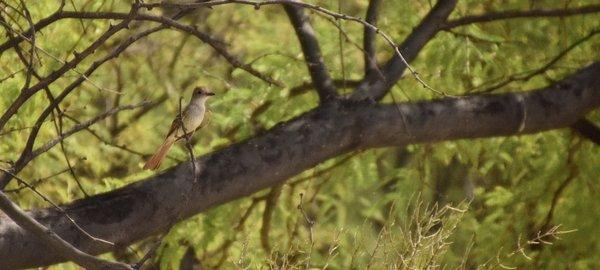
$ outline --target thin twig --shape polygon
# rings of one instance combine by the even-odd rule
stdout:
[[[145,106],[150,102],[145,101],[137,104],[120,106],[107,111],[88,120],[76,125],[66,132],[51,140],[42,146],[32,151],[30,158],[33,158],[47,151],[54,146],[68,137],[108,117],[120,112],[124,110],[130,110]]]
[[[314,246],[314,229],[315,221],[309,218],[303,207],[303,200],[304,194],[300,192],[300,201],[298,205],[297,204],[297,208],[301,213],[309,228],[309,235],[310,245],[309,252],[308,256],[306,260],[306,269],[309,269],[310,263],[311,258]]]
[[[15,75],[26,70],[26,68],[22,68],[8,75],[3,78],[0,79],[0,83],[4,83],[3,82],[9,79],[14,78]]]
[[[62,170],[52,174],[48,176],[42,177],[37,179],[30,184],[28,185],[35,187],[42,183],[43,182],[49,179],[57,176],[60,175],[69,171],[69,168],[66,168]],[[3,191],[6,193],[17,193],[24,189],[30,187],[27,185],[19,185],[19,187],[12,189],[7,189]],[[23,181],[19,181],[20,184]]]
[[[44,49],[36,45],[35,42],[34,38],[28,38],[17,32],[13,30],[12,30],[14,34],[15,33],[22,36],[23,39],[31,44],[32,48],[35,48],[51,58],[57,62],[64,65],[68,65],[69,62],[65,61],[50,53]],[[118,94],[122,94],[121,92],[114,90],[105,88],[96,83],[92,80],[86,75],[83,72],[79,71],[74,65],[74,67],[66,71],[72,71],[83,77],[86,81],[99,90],[104,91],[110,92]],[[30,53],[31,57],[34,55]]]
[[[156,7],[177,7],[181,8],[190,7],[211,7],[228,4],[239,4],[252,6],[256,9],[260,9],[262,6],[282,4],[291,5],[314,10],[337,19],[352,21],[356,22],[362,25],[381,36],[394,50],[395,53],[412,74],[417,81],[426,88],[440,95],[447,96],[447,94],[431,87],[421,78],[419,74],[406,60],[400,51],[398,46],[390,36],[374,25],[362,19],[329,10],[317,5],[308,3],[301,2],[294,0],[267,0],[263,1],[243,0],[215,0],[211,1],[190,3],[173,3],[169,2],[151,3],[145,3],[141,5],[149,10]]]
[[[492,92],[513,82],[518,81],[527,81],[534,77],[543,73],[547,71],[562,58],[574,49],[597,34],[600,34],[600,28],[591,32],[587,35],[580,39],[576,41],[549,61],[549,62],[537,69],[532,72],[528,73],[525,72],[518,74],[508,76],[508,78],[492,86],[486,88],[482,90],[475,91],[471,90],[466,92],[472,92],[480,94],[483,93],[488,93]]]
[[[20,157],[10,169],[11,174],[1,174],[0,189],[3,189],[8,183],[12,177],[12,174],[16,174],[24,168],[26,164],[41,154],[47,151],[68,137],[94,124],[103,119],[123,110],[128,110],[143,106],[148,102],[144,102],[134,105],[128,105],[114,108],[89,120],[76,125],[68,131],[49,141],[45,144],[35,149],[36,150],[27,149],[22,152]]]
[[[139,8],[138,4],[133,4],[128,17],[120,23],[116,25],[111,25],[107,31],[97,39],[89,46],[80,53],[75,52],[73,59],[67,62],[34,85],[20,92],[17,98],[2,115],[0,118],[0,130],[2,130],[7,122],[19,109],[27,100],[40,90],[62,77],[65,73],[74,68],[86,58],[90,55],[95,52],[95,50],[106,42],[106,40],[121,30],[126,28]],[[106,61],[98,60],[85,72],[83,73],[87,78],[100,65]],[[130,44],[137,39],[131,41],[127,40],[118,46],[129,43]],[[86,79],[80,76],[81,81],[75,85],[77,86]]]
[[[194,181],[197,182],[199,177],[199,175],[197,169],[196,160],[192,145],[191,144],[190,140],[192,135],[193,135],[193,131],[192,130],[189,134],[187,131],[185,125],[183,121],[184,113],[182,110],[182,104],[183,98],[182,96],[179,100],[179,114],[177,118],[182,129],[184,135],[183,136],[185,140],[185,145],[189,153],[192,165]]]

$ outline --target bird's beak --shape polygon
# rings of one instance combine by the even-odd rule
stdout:
[[[206,92],[205,94],[208,96],[213,96],[216,94],[212,92]]]

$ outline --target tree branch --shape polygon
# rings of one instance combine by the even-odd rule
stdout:
[[[59,78],[60,78],[67,72],[75,68],[80,63],[90,55],[95,52],[96,49],[102,45],[112,36],[121,30],[127,28],[131,18],[139,8],[136,3],[132,7],[130,12],[124,20],[118,24],[110,27],[106,32],[97,39],[89,46],[80,53],[75,52],[73,59],[65,63],[59,68],[42,79],[36,84],[26,89],[22,90],[16,100],[12,102],[8,109],[0,117],[0,132],[8,121],[28,99],[40,90],[46,87]],[[89,75],[88,73],[84,77]]]
[[[414,60],[422,48],[440,31],[440,27],[453,10],[456,4],[456,0],[439,0],[428,14],[403,42],[400,46],[399,50],[404,58],[404,61],[399,54],[395,54],[385,65],[382,70],[383,80],[381,74],[375,73],[365,78],[361,84],[351,96],[352,99],[362,99],[369,98],[375,100],[380,100],[399,79],[407,67],[405,62],[410,62]]]
[[[90,76],[92,73],[104,63],[111,59],[115,58],[129,46],[139,39],[165,28],[167,27],[163,25],[149,29],[131,36],[120,44],[103,58],[96,61],[80,76],[63,90],[39,116],[29,135],[25,146],[19,158],[11,169],[10,173],[16,173],[22,169],[31,159],[30,158],[37,135],[44,121],[59,104],[68,95],[82,83],[85,81],[86,77]],[[4,173],[0,175],[0,190],[3,190],[12,178],[10,174]],[[126,20],[121,23],[127,22]]]
[[[364,55],[365,77],[369,77],[374,72],[378,69],[378,64],[376,58],[376,46],[375,40],[377,33],[372,29],[368,27],[364,27],[363,41]],[[366,15],[365,21],[373,25],[377,25],[377,20],[380,0],[370,0]]]
[[[296,0],[268,0],[264,1],[246,0],[216,0],[211,1],[188,3],[173,3],[165,2],[142,4],[143,7],[150,9],[157,7],[203,7],[212,7],[221,5],[232,4],[252,5],[257,10],[266,5],[283,4],[285,6],[310,9],[336,19],[347,20],[359,23],[366,27],[370,28],[384,38],[387,43],[392,46],[395,52],[395,56],[403,66],[402,71],[407,67],[418,82],[426,88],[441,95],[449,96],[443,92],[436,90],[430,86],[423,80],[420,77],[416,70],[409,65],[409,61],[405,58],[396,44],[389,35],[383,32],[375,26],[359,18],[336,12],[329,10],[317,5],[303,2]],[[435,17],[441,15],[441,20],[428,20],[428,23],[421,26],[427,26],[419,30],[426,30],[430,27],[434,26],[436,34],[439,29],[438,25],[445,22],[447,15],[453,10],[457,0],[439,1],[435,8],[438,12],[429,13]],[[398,80],[402,72],[392,75],[396,76],[394,83]],[[371,80],[380,80],[386,77],[379,73],[379,78]],[[449,7],[448,14],[443,14],[443,9]],[[419,36],[427,36],[428,31],[416,35]],[[436,7],[443,7],[438,10]],[[418,38],[411,41],[418,41]],[[432,25],[429,23],[436,22]],[[428,41],[430,37],[425,40]]]
[[[290,88],[288,97],[292,97],[303,94],[312,89],[314,89],[314,85],[313,85],[312,81],[307,81],[294,87]],[[334,79],[333,81],[334,85],[338,88],[349,87],[347,88],[352,88],[358,86],[360,82],[359,80],[352,80]]]
[[[127,245],[164,230],[174,221],[189,217],[210,208],[282,183],[287,179],[330,158],[358,150],[388,146],[404,146],[409,144],[468,138],[477,138],[532,133],[570,126],[590,111],[600,106],[600,61],[579,71],[572,76],[546,88],[526,92],[439,99],[432,101],[383,105],[374,105],[368,102],[333,102],[324,104],[287,122],[279,124],[262,135],[197,158],[199,181],[195,183],[191,165],[186,161],[159,174],[118,189],[65,205],[63,209],[91,234],[119,245]],[[63,261],[63,257],[53,254],[39,254],[45,246],[37,237],[5,217],[0,217],[0,266],[7,269],[40,266]],[[81,250],[94,255],[110,250],[93,244],[90,240],[77,237],[74,230],[60,212],[50,208],[28,212],[31,217],[38,219],[50,229]],[[399,117],[399,109],[405,117]]]
[[[151,103],[148,102],[142,102],[137,104],[120,106],[113,108],[86,121],[79,123],[74,126],[69,130],[61,134],[57,137],[51,140],[42,146],[32,151],[31,156],[33,158],[47,151],[53,147],[60,142],[64,140],[68,137],[82,130],[86,129],[92,125],[110,116],[115,115],[119,112],[125,110],[130,110],[145,106]]]
[[[572,125],[571,124],[571,128],[578,132],[581,136],[592,141],[595,145],[600,145],[600,127],[599,127],[592,122],[584,118],[579,120]]]
[[[511,19],[522,18],[554,17],[563,17],[595,13],[600,12],[600,5],[589,5],[576,8],[566,9],[538,9],[525,11],[515,10],[496,12],[491,12],[479,15],[472,15],[463,17],[458,19],[450,20],[442,26],[443,30],[447,30],[453,28],[470,24],[488,22]]]
[[[225,49],[220,42],[209,35],[198,30],[196,27],[179,23],[175,20],[182,15],[180,15],[170,18],[162,16],[156,16],[145,14],[124,13],[114,12],[92,12],[60,11],[36,23],[34,28],[36,32],[42,28],[51,24],[61,19],[71,18],[90,19],[111,19],[124,20],[120,23],[111,27],[99,38],[84,50],[80,53],[74,53],[75,57],[70,61],[64,63],[61,67],[42,79],[36,84],[20,92],[17,98],[0,118],[0,132],[6,123],[28,99],[40,90],[49,85],[69,71],[72,70],[81,62],[94,52],[97,48],[105,43],[107,39],[128,26],[129,22],[133,20],[144,21],[149,21],[161,23],[163,27],[157,28],[153,32],[164,29],[168,27],[172,27],[182,32],[190,34],[194,36],[210,46],[235,68],[239,68],[268,83],[281,87],[286,87],[283,83],[266,75],[255,69],[251,65],[244,63]],[[0,45],[0,52],[2,52],[2,48],[9,48],[17,45],[26,38],[25,34],[21,34]],[[131,45],[130,39],[136,40],[140,38],[133,38],[140,35],[135,35],[122,42]],[[86,79],[90,75],[86,72],[78,74]]]
[[[144,102],[134,105],[129,105],[117,107],[107,111],[87,121],[78,124],[68,131],[61,134],[56,138],[48,142],[42,146],[32,151],[35,139],[31,142],[30,142],[31,138],[35,138],[33,130],[28,141],[28,145],[30,143],[31,147],[26,146],[19,158],[12,167],[9,173],[4,173],[0,174],[0,190],[3,190],[12,178],[12,174],[16,174],[20,171],[32,160],[41,154],[47,151],[68,137],[86,128],[107,117],[115,114],[123,110],[128,110],[137,108],[148,104],[148,102]]]
[[[15,204],[0,190],[0,209],[17,224],[20,228],[31,234],[38,239],[45,248],[41,250],[47,250],[49,246],[53,250],[52,254],[74,262],[83,267],[90,269],[131,269],[131,267],[125,264],[107,261],[100,259],[79,250],[71,244],[63,239],[57,234],[53,230],[49,229],[40,223],[23,211]]]
[[[558,62],[566,55],[573,50],[583,43],[600,33],[600,28],[591,32],[584,37],[576,41],[558,54],[545,64],[542,66],[532,71],[528,72],[524,72],[507,76],[505,79],[493,85],[480,90],[475,91],[471,90],[466,92],[485,93],[490,93],[511,83],[517,81],[527,81],[536,76],[544,73],[554,66]]]
[[[293,26],[302,48],[306,63],[314,85],[319,95],[321,102],[329,101],[337,98],[338,94],[322,57],[319,44],[312,27],[309,22],[309,19],[301,8],[288,4],[284,4],[283,6]]]
[[[182,32],[190,34],[194,36],[210,46],[216,51],[232,65],[236,68],[239,68],[268,83],[281,87],[286,87],[283,83],[264,74],[251,67],[251,65],[244,63],[225,49],[222,42],[205,33],[198,30],[195,26],[179,23],[176,19],[163,16],[155,16],[148,14],[137,14],[131,18],[127,13],[111,12],[88,12],[64,11],[55,16],[51,16],[52,20],[44,21],[44,27],[53,21],[69,18],[90,19],[111,19],[122,20],[129,19],[137,21],[147,21],[160,23],[166,26],[174,28]]]

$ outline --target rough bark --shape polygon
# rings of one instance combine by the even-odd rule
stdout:
[[[199,181],[195,182],[191,165],[188,161],[156,175],[124,187],[65,205],[64,209],[84,228],[93,235],[121,245],[127,245],[165,229],[174,221],[184,219],[210,208],[251,194],[262,189],[280,184],[287,179],[330,158],[355,150],[466,138],[475,138],[530,133],[570,126],[591,110],[600,106],[600,61],[579,71],[574,75],[548,87],[530,92],[474,96],[455,99],[450,98],[412,103],[382,105],[365,102],[343,101],[326,103],[289,121],[278,125],[262,135],[197,158]],[[51,252],[32,234],[2,214],[0,218],[0,268],[7,269],[42,266],[63,261],[62,257]],[[30,212],[31,216],[80,249],[95,254],[106,252],[113,248],[91,243],[60,213],[53,209],[37,209]]]

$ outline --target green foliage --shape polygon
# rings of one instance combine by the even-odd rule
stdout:
[[[271,212],[265,212],[267,193],[225,204],[177,224],[163,240],[153,262],[161,269],[177,269],[190,246],[204,268],[364,269],[489,268],[599,269],[600,265],[599,225],[600,213],[597,201],[600,149],[566,129],[537,134],[496,138],[462,140],[365,151],[334,158],[289,180],[275,198]],[[82,85],[61,103],[61,111],[82,122],[118,104],[130,104],[145,100],[157,101],[165,94],[166,100],[138,119],[135,111],[124,111],[91,127],[68,138],[63,147],[78,179],[89,194],[105,192],[150,176],[142,170],[144,159],[160,143],[173,116],[177,113],[181,95],[187,100],[192,85],[209,85],[219,95],[209,105],[212,112],[210,124],[196,135],[195,153],[204,154],[250,137],[317,106],[319,97],[312,90],[292,97],[289,89],[310,79],[294,32],[280,7],[266,6],[257,11],[248,6],[227,5],[200,11],[181,20],[226,41],[228,50],[260,71],[286,84],[285,89],[269,85],[241,69],[234,69],[208,45],[174,30],[161,31],[137,42],[116,59],[102,66]],[[457,95],[481,91],[515,74],[527,74],[545,65],[566,48],[600,26],[597,14],[547,19],[519,19],[472,25],[437,34],[412,64],[433,88]],[[36,36],[41,62],[35,66],[40,74],[47,74],[63,65],[40,50],[63,60],[72,58],[72,50],[81,51],[108,28],[108,20],[61,20]],[[353,22],[339,21],[349,38],[340,49],[338,28],[322,16],[309,11],[331,76],[354,80],[362,77],[362,52],[351,43],[362,44],[362,26]],[[60,145],[32,161],[19,175],[31,182],[38,180],[37,188],[56,202],[68,202],[83,196],[68,168]],[[529,80],[509,83],[494,92],[534,89],[548,84],[598,58],[600,40],[597,35],[564,56],[546,72]],[[49,100],[39,92],[10,120],[0,140],[0,162],[18,159],[31,127]],[[379,27],[400,42],[430,9],[429,1],[382,1]],[[497,10],[526,9],[531,7],[562,8],[590,4],[594,1],[576,1],[570,4],[553,1],[509,1],[460,1],[451,18]],[[419,85],[410,75],[400,80],[383,102],[427,100],[437,96]],[[130,34],[149,28],[149,23],[139,23],[112,38],[76,69],[80,72]],[[22,72],[1,83],[0,111],[4,111],[17,96],[25,80]],[[118,1],[73,1],[78,10],[127,12],[129,4]],[[27,189],[10,194],[23,208],[47,207],[45,202]],[[0,78],[17,71],[21,62],[13,51],[0,55]],[[43,18],[57,8],[58,0],[29,3],[34,22]],[[368,1],[354,0],[341,2],[341,12],[362,18]],[[529,245],[525,242],[559,224],[559,238],[546,237],[553,245]],[[58,135],[51,117],[43,125],[35,145],[40,146]],[[184,145],[176,145],[163,166],[167,167],[189,158]],[[53,95],[59,94],[78,74],[72,71],[49,87]],[[377,59],[382,62],[394,53],[381,37],[377,39]],[[338,1],[317,1],[325,8],[338,10]],[[154,238],[135,245],[134,249],[147,250]],[[268,230],[262,230],[265,214],[272,216]],[[64,131],[74,126],[75,122],[64,117]],[[69,263],[51,267],[51,269],[76,269]],[[597,111],[588,118],[598,123],[600,116]],[[26,21],[18,19],[19,26],[27,27]],[[15,181],[7,189],[19,188]]]

